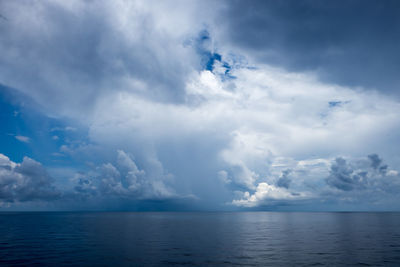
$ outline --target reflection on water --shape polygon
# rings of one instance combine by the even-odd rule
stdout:
[[[310,265],[345,265],[400,266],[400,213],[282,213],[260,212],[222,213],[166,213],[0,213],[0,264],[4,265],[32,264],[61,265],[123,265],[138,266],[183,265],[214,266],[223,265],[268,266],[291,265],[295,266]]]

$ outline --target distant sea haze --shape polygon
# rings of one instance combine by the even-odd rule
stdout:
[[[126,212],[122,213],[80,212],[14,212],[12,213],[0,213],[0,265],[5,266],[31,265],[46,266],[61,266],[66,265],[85,266],[239,266],[400,266],[400,213],[340,213],[242,212],[213,213],[199,212],[195,213],[183,212],[178,213],[168,212]]]

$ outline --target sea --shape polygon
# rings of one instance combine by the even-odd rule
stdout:
[[[335,212],[329,213],[287,212],[107,212],[4,212],[0,214],[0,266],[194,266],[400,266],[400,213],[391,213]]]

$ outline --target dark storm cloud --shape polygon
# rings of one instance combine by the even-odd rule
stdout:
[[[24,202],[22,201],[44,200],[48,201],[60,198],[60,193],[55,188],[52,183],[53,183],[52,179],[40,163],[25,156],[22,163],[18,164],[11,161],[4,155],[0,154],[0,201],[11,202],[17,201]]]
[[[323,80],[344,85],[361,86],[368,88],[375,88],[381,91],[399,94],[400,79],[398,73],[400,58],[399,48],[400,42],[400,1],[359,0],[345,1],[313,1],[309,0],[291,1],[268,1],[228,1],[226,13],[222,17],[227,26],[226,32],[228,40],[234,45],[253,55],[255,59],[268,64],[279,65],[293,71],[316,71]]]

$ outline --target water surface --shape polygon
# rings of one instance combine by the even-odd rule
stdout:
[[[0,213],[0,265],[85,265],[108,266],[113,265],[136,266],[161,266],[165,265],[206,266],[324,266],[346,265],[363,266],[400,266],[400,213],[299,213],[249,212],[227,213],[173,213],[169,212],[151,213],[57,213]]]

